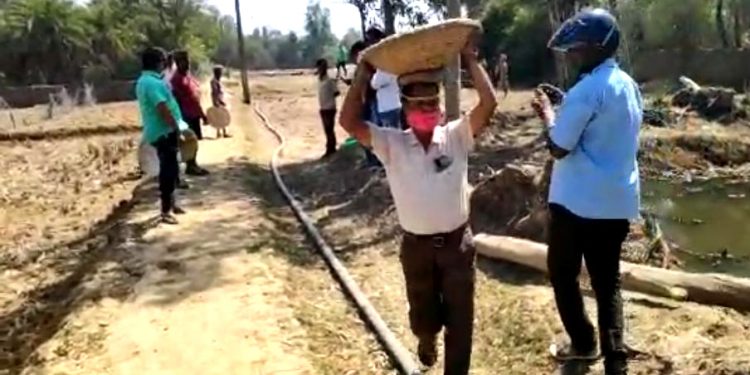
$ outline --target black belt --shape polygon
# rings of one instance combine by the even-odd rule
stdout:
[[[425,235],[416,234],[404,231],[405,236],[410,237],[420,242],[432,242],[432,246],[436,248],[440,248],[444,247],[448,240],[455,236],[463,236],[465,230],[468,224],[463,224],[458,228],[450,232],[440,233]]]

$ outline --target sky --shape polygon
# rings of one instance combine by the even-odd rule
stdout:
[[[304,26],[305,14],[308,0],[240,0],[243,22],[243,31],[249,35],[253,29],[265,26],[270,29],[274,29],[284,32],[294,31],[300,34],[304,33]],[[359,16],[356,8],[350,5],[343,0],[320,0],[321,6],[330,10],[332,32],[341,38],[351,27],[359,31]],[[222,14],[235,15],[234,0],[206,0],[207,3],[218,8]]]

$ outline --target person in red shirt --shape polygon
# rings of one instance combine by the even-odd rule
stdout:
[[[190,72],[190,63],[189,56],[187,51],[175,51],[174,58],[177,68],[171,79],[171,85],[173,93],[179,105],[184,120],[200,141],[202,138],[201,122],[207,123],[205,114],[201,105],[200,86],[198,81]],[[192,160],[186,160],[186,173],[192,175],[205,175],[209,172],[198,166],[194,157]]]

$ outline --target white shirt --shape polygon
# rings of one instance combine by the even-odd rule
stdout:
[[[336,110],[336,97],[339,92],[337,85],[335,80],[327,77],[323,80],[318,79],[318,92],[319,108],[322,110]]]
[[[468,183],[468,155],[475,145],[468,116],[436,128],[434,132],[432,142],[426,151],[411,130],[403,130],[370,126],[373,151],[383,163],[401,227],[408,232],[419,235],[427,235],[452,232],[468,222],[469,218],[470,187]],[[439,171],[435,161],[442,156],[449,158],[451,162],[443,170]]]
[[[163,71],[163,78],[162,78],[165,83],[170,90],[172,89],[171,80],[174,74],[175,70],[176,69],[172,69],[168,68]]]
[[[396,75],[377,69],[371,80],[371,86],[376,92],[378,111],[380,114],[401,108],[400,91],[398,83],[398,78]]]

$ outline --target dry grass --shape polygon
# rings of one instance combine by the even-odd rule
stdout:
[[[66,111],[55,113],[52,118],[48,118],[48,107],[44,105],[21,109],[4,109],[0,107],[0,133],[10,134],[19,133],[35,134],[46,132],[59,132],[112,127],[136,127],[140,124],[136,102],[120,102],[92,106],[70,107]],[[11,119],[11,115],[15,122],[15,128]]]
[[[0,191],[0,261],[4,270],[0,277],[0,305],[3,314],[13,310],[20,301],[35,290],[56,281],[66,273],[69,267],[80,262],[77,258],[78,250],[92,244],[84,242],[74,250],[65,244],[84,238],[95,224],[109,215],[118,203],[130,197],[136,182],[136,159],[132,156],[138,143],[137,134],[125,135],[106,135],[18,142],[12,141],[0,142],[0,169],[4,171]],[[120,105],[125,110],[111,111],[105,117],[100,109],[92,109],[94,113],[82,111],[79,116],[62,117],[53,123],[42,122],[37,125],[41,129],[48,125],[55,129],[62,127],[74,129],[84,128],[94,123],[105,125],[124,119],[133,123],[137,117],[131,105]]]

